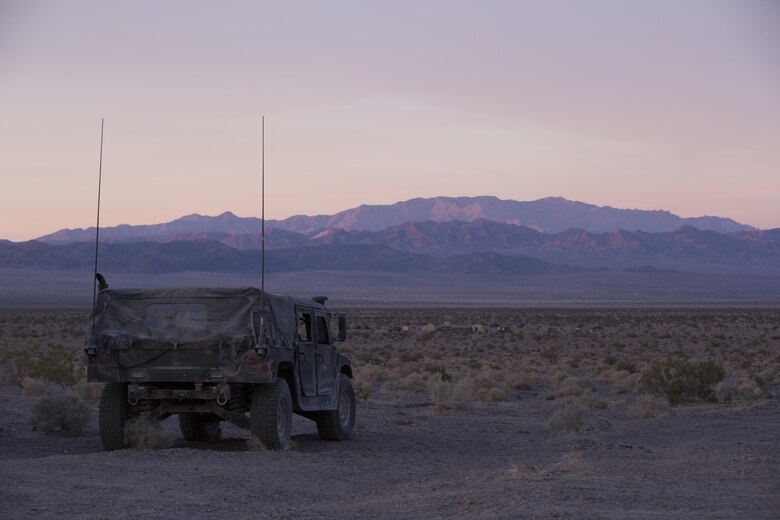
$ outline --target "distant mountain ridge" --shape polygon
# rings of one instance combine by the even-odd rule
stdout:
[[[116,241],[143,240],[150,237],[163,236],[183,236],[201,234],[204,238],[215,233],[229,235],[259,232],[261,225],[261,220],[254,217],[239,217],[228,211],[214,217],[195,214],[184,216],[168,223],[145,225],[123,225],[101,228],[101,239],[109,241]],[[89,228],[63,229],[38,238],[39,241],[61,244],[83,242],[94,240],[95,234],[95,227]]]
[[[756,230],[728,218],[709,216],[684,219],[667,211],[626,209],[618,209],[607,206],[602,207],[556,197],[552,197],[526,202],[500,199],[492,196],[475,197],[447,197],[417,198],[388,205],[363,205],[331,215],[306,216],[298,215],[281,220],[266,220],[266,227],[308,235],[326,229],[340,229],[350,231],[379,231],[406,223],[427,221],[442,222],[457,220],[469,222],[479,219],[527,227],[545,233],[556,233],[576,228],[593,233],[610,232],[619,229],[653,232],[669,232],[684,226],[724,233]],[[202,234],[202,238],[215,238],[209,234],[246,235],[258,234],[261,224],[260,219],[253,217],[238,217],[229,211],[214,217],[192,214],[167,223],[135,226],[125,225],[101,228],[101,238],[107,241],[155,240],[164,236],[173,239]],[[94,240],[94,228],[62,229],[37,239],[43,242],[65,244]]]
[[[486,197],[434,197],[378,206],[364,205],[332,215],[298,216],[266,223],[266,264],[269,272],[321,270],[408,273],[511,274],[564,273],[605,269],[658,274],[671,271],[771,274],[780,275],[780,229],[761,231],[726,218],[716,217],[683,218],[666,211],[624,210],[553,198],[522,202]],[[192,214],[167,223],[141,226],[123,225],[101,229],[100,266],[107,271],[151,273],[194,271],[234,273],[255,272],[260,268],[261,221],[255,217],[241,218],[229,212],[214,217]],[[18,243],[0,240],[0,267],[57,270],[89,270],[94,260],[94,228],[58,231],[34,241]]]
[[[333,228],[352,230],[376,231],[407,222],[430,220],[440,222],[455,220],[470,221],[481,219],[524,226],[546,233],[562,232],[575,227],[592,232],[605,232],[621,229],[651,232],[671,231],[683,226],[688,226],[725,233],[756,229],[728,218],[709,216],[690,218],[683,218],[666,211],[654,210],[618,209],[608,206],[602,207],[557,197],[550,197],[532,201],[503,200],[493,196],[473,197],[447,197],[417,198],[388,205],[364,205],[328,216],[296,216],[280,221],[273,221],[271,225],[278,228],[307,234],[320,229]]]
[[[380,245],[324,245],[315,247],[299,247],[273,250],[266,253],[266,268],[269,273],[318,270],[407,273],[494,274],[538,274],[578,272],[586,269],[552,263],[519,255],[509,256],[491,252],[472,253],[442,257],[403,251]],[[100,270],[107,273],[113,272],[157,274],[189,271],[202,272],[241,273],[260,272],[260,253],[255,250],[241,251],[213,241],[202,240],[161,243],[143,242],[106,244],[101,247]],[[81,243],[58,246],[35,241],[10,245],[0,244],[0,268],[83,271],[91,269],[94,259],[94,250],[89,243]]]
[[[671,232],[654,233],[620,230],[604,233],[592,233],[578,228],[558,233],[542,233],[527,227],[479,219],[474,221],[410,222],[378,231],[362,231],[331,228],[309,235],[269,228],[266,236],[267,264],[270,271],[327,270],[381,272],[536,273],[602,269],[653,272],[676,270],[691,272],[727,272],[780,274],[780,229],[761,231],[743,231],[726,234],[685,226]],[[249,272],[258,270],[261,236],[248,233],[233,235],[219,231],[156,236],[153,240],[108,242],[100,246],[100,265],[117,271],[153,273],[191,271],[222,272]],[[0,267],[58,270],[88,269],[94,259],[93,242],[61,244],[31,241],[22,243],[0,242]]]

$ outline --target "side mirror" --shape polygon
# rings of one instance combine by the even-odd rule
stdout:
[[[347,334],[347,323],[346,316],[342,314],[337,315],[338,323],[338,334],[336,338],[336,341],[342,342],[346,340]]]

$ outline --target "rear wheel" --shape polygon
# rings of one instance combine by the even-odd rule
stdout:
[[[350,379],[345,374],[340,374],[339,379],[339,389],[337,410],[318,412],[316,416],[316,421],[318,432],[321,438],[327,440],[341,441],[351,439],[354,434],[356,411],[355,397],[353,387]]]
[[[127,384],[121,383],[106,383],[102,392],[99,409],[99,426],[101,441],[105,450],[110,451],[124,448],[127,446],[124,429],[128,417]]]
[[[179,413],[179,424],[180,430],[183,436],[187,441],[203,442],[221,439],[221,434],[220,419],[212,414],[190,413]]]
[[[280,378],[273,383],[255,385],[252,396],[250,408],[250,427],[252,436],[256,437],[267,449],[276,450],[285,448],[290,441],[292,429],[292,400],[288,385],[285,380]]]

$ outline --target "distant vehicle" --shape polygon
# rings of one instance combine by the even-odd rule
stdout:
[[[284,449],[291,437],[293,412],[316,422],[321,439],[346,440],[354,436],[356,409],[351,362],[336,350],[336,343],[346,340],[346,316],[331,314],[325,306],[325,296],[308,300],[264,293],[257,288],[206,288],[110,289],[101,275],[97,274],[100,286],[85,347],[88,360],[88,382],[106,382],[101,398],[99,413],[100,438],[106,451],[125,448],[124,426],[129,419],[144,416],[158,421],[177,413],[182,436],[189,441],[207,441],[221,437],[220,423],[225,420],[250,431],[268,449]]]

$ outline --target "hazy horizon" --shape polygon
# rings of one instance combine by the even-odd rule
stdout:
[[[61,229],[95,225],[100,119],[106,117],[101,226],[168,222],[186,214],[260,216],[260,115],[266,115],[266,218],[281,219],[298,214],[331,214],[363,204],[390,204],[415,197],[488,195],[523,201],[555,196],[601,206],[669,211],[683,217],[720,216],[763,229],[780,227],[776,199],[780,186],[780,4],[765,0],[625,3],[616,0],[533,2],[364,2],[218,5],[200,1],[120,4],[85,0],[71,2],[10,0],[0,4],[0,128],[0,239],[27,240]]]

